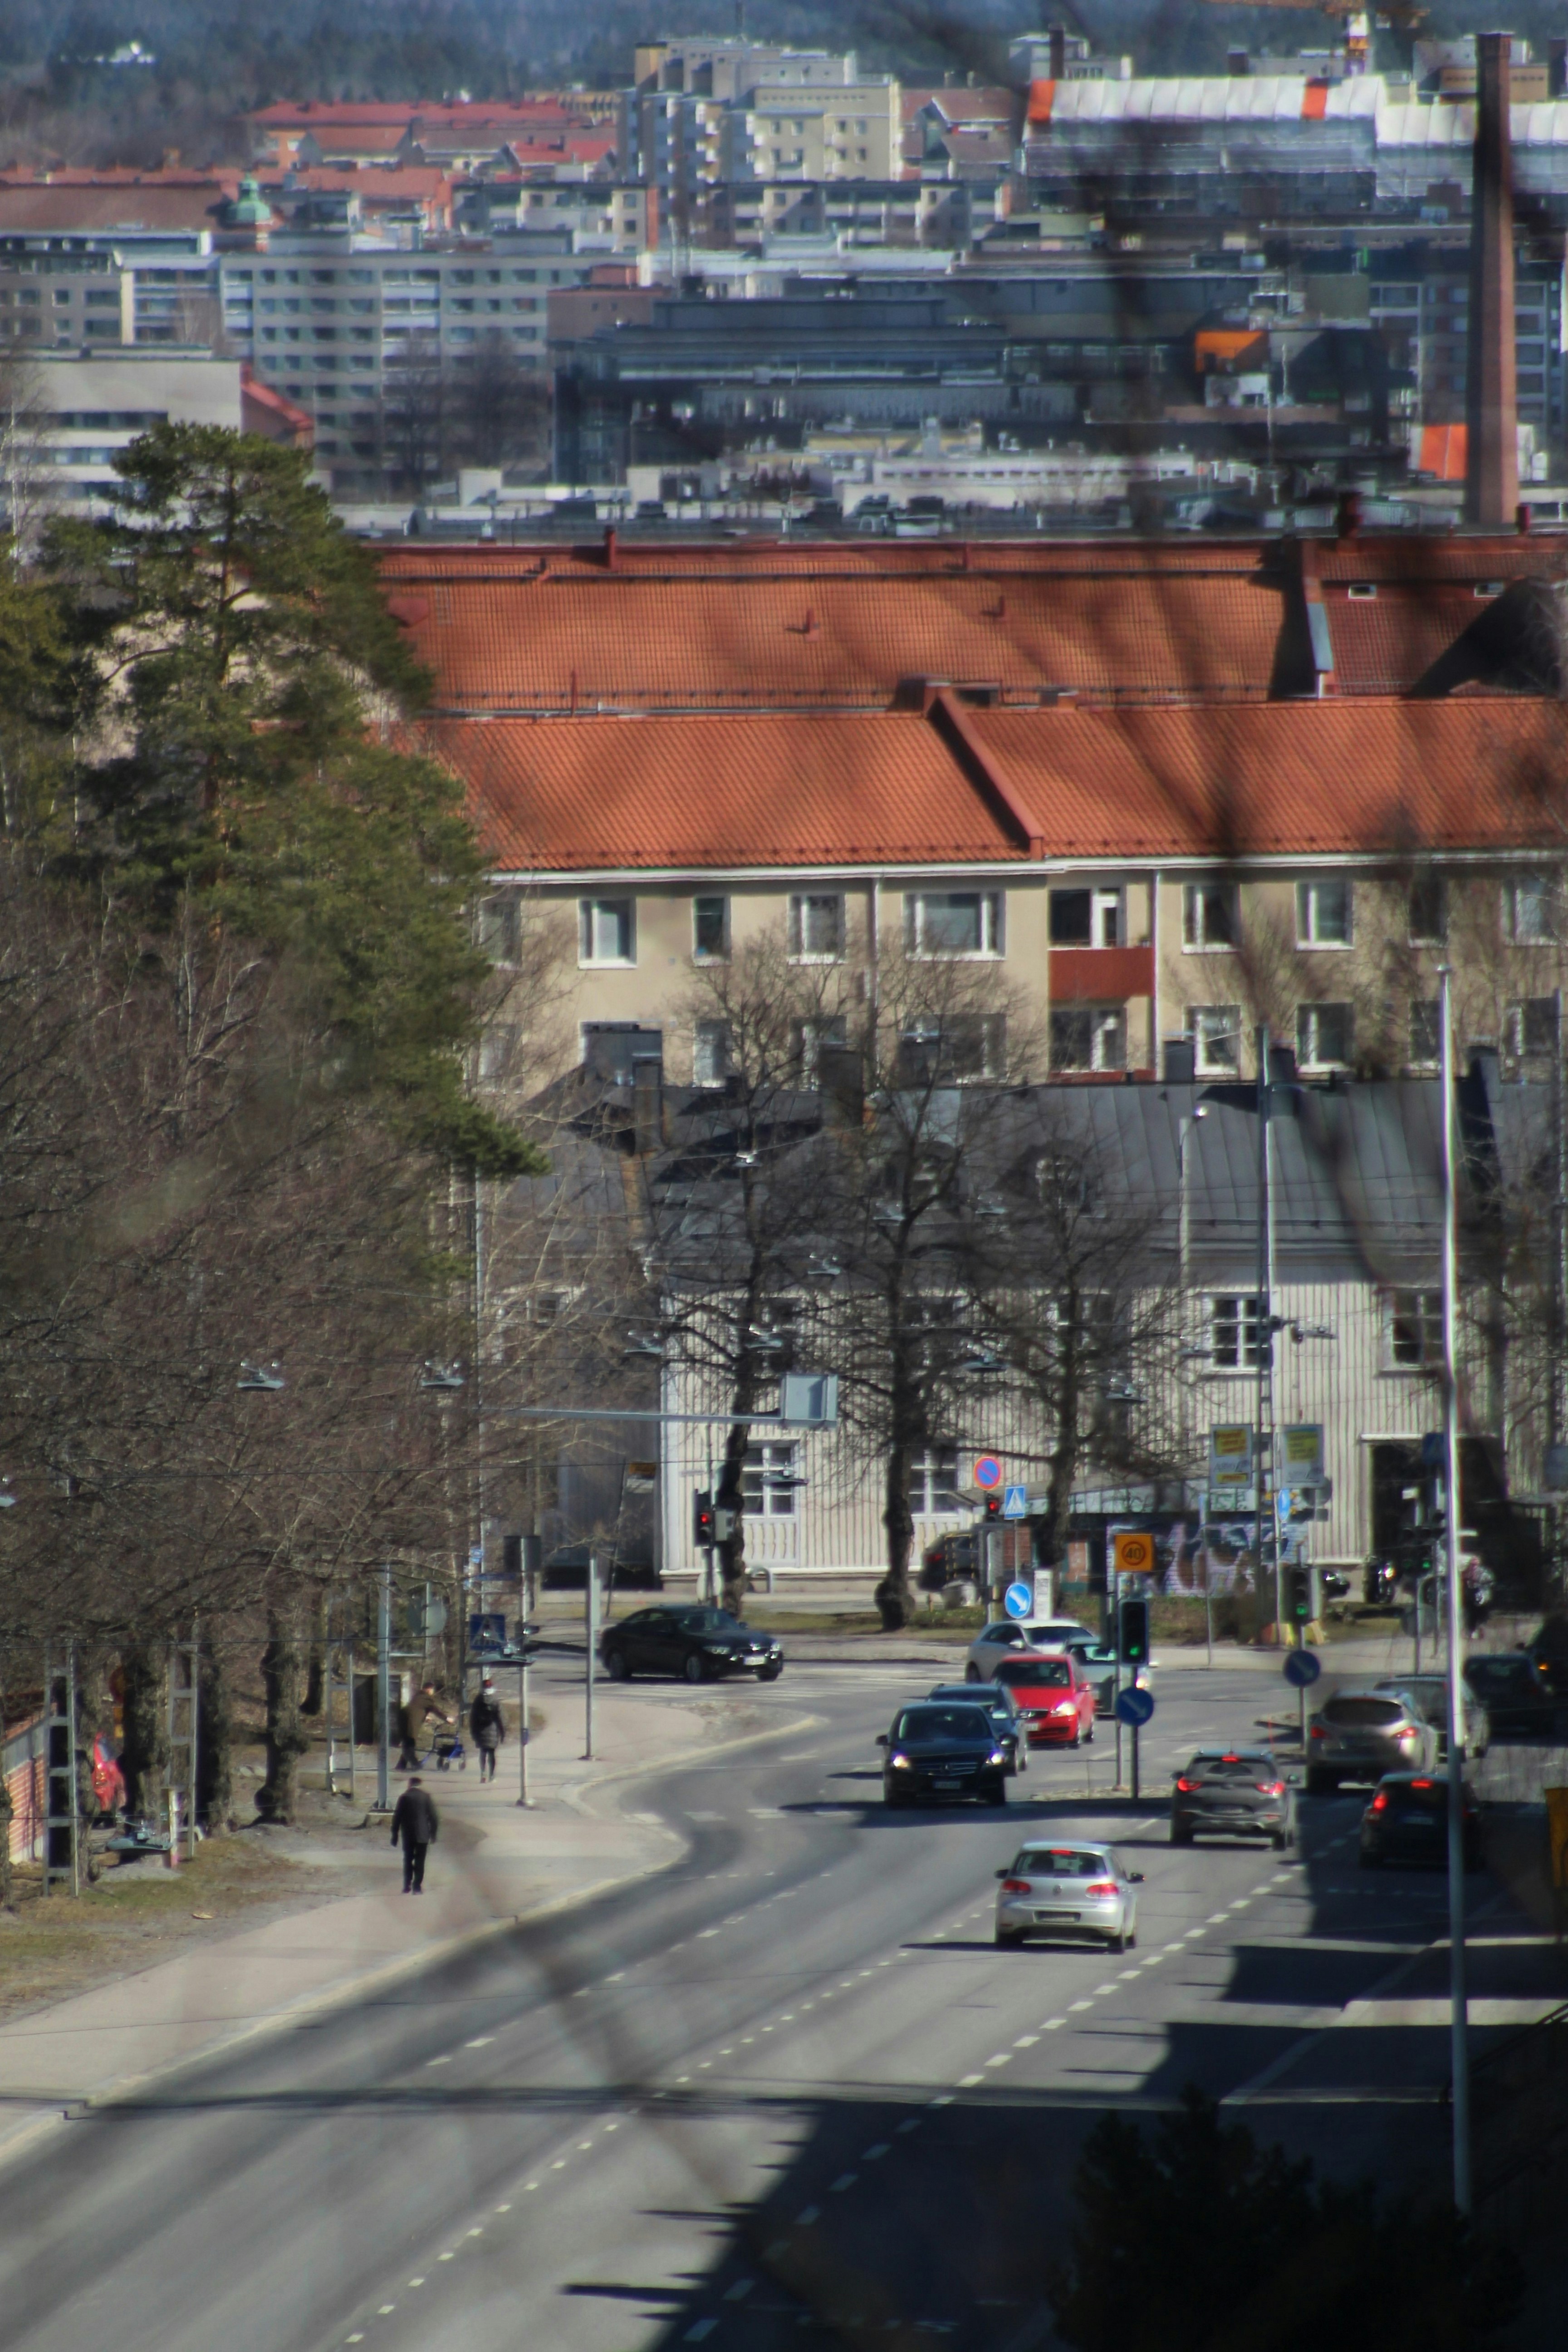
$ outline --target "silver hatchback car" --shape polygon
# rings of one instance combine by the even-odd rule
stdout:
[[[1390,1772],[1433,1770],[1437,1759],[1437,1734],[1413,1700],[1398,1692],[1380,1689],[1339,1692],[1328,1699],[1311,1719],[1309,1730],[1306,1783],[1310,1794],[1334,1793],[1342,1780],[1375,1782]]]
[[[998,1948],[1016,1947],[1032,1934],[1058,1940],[1100,1942],[1119,1952],[1136,1944],[1137,1890],[1143,1874],[1127,1870],[1114,1849],[1103,1845],[1030,1843],[1023,1846],[1011,1864],[999,1871],[994,1937]]]

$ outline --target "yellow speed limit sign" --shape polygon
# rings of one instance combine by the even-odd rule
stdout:
[[[1152,1573],[1155,1566],[1155,1549],[1152,1536],[1144,1531],[1122,1530],[1113,1536],[1113,1567],[1116,1573],[1123,1575],[1144,1575]]]

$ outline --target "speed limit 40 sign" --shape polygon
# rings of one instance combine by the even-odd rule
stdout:
[[[1113,1535],[1113,1567],[1116,1573],[1122,1575],[1145,1575],[1152,1573],[1155,1566],[1155,1549],[1152,1535],[1142,1530],[1121,1530]]]

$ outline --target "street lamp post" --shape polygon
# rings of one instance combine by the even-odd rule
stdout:
[[[1457,1301],[1458,1281],[1457,1205],[1458,1160],[1450,969],[1439,972],[1443,1160],[1442,1318],[1445,1421],[1447,1657],[1447,1849],[1450,1965],[1451,2102],[1454,2203],[1461,2216],[1471,2212],[1470,2114],[1466,1952],[1463,1798],[1464,1785],[1463,1635],[1459,1553],[1459,1435],[1457,1370]]]
[[[1200,1102],[1178,1122],[1178,1276],[1179,1321],[1183,1339],[1182,1357],[1187,1360],[1199,1351],[1192,1339],[1190,1300],[1190,1195],[1188,1182],[1188,1151],[1196,1123],[1207,1116],[1208,1105]],[[1212,1601],[1207,1548],[1200,1519],[1200,1548],[1203,1553],[1206,1664],[1213,1664]],[[1180,1377],[1180,1431],[1184,1475],[1193,1450],[1187,1379]]]

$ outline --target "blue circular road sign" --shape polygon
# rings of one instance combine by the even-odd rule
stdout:
[[[1139,1686],[1131,1686],[1121,1691],[1115,1701],[1115,1714],[1123,1724],[1134,1727],[1146,1724],[1155,1712],[1155,1703],[1152,1694]]]
[[[973,1466],[974,1483],[984,1491],[990,1491],[1002,1484],[1004,1475],[1002,1463],[995,1456],[985,1454],[976,1458]]]
[[[1315,1654],[1307,1649],[1291,1649],[1286,1655],[1283,1665],[1284,1677],[1294,1688],[1307,1689],[1320,1677],[1321,1671],[1321,1661]]]
[[[1004,1598],[1004,1605],[1008,1616],[1016,1620],[1026,1620],[1031,1615],[1034,1605],[1033,1587],[1022,1581],[1016,1581],[1008,1586]]]

